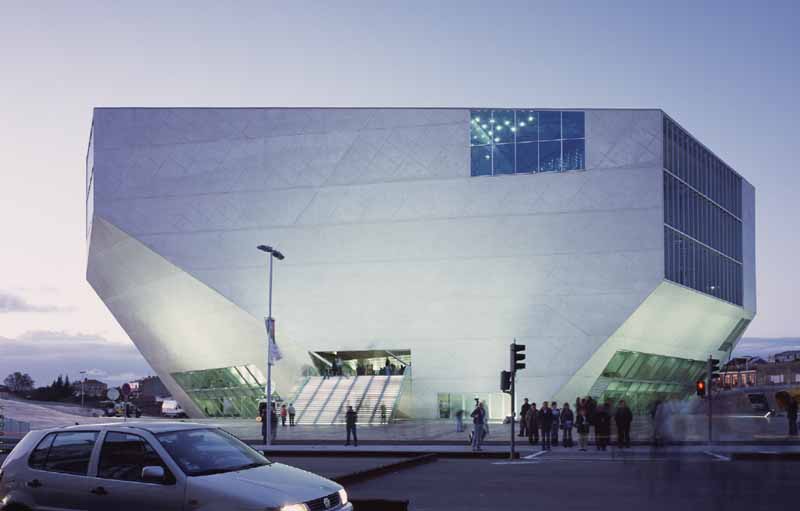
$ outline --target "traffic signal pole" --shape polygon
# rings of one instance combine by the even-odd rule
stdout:
[[[713,412],[712,408],[713,394],[711,385],[713,378],[712,374],[713,370],[712,356],[709,355],[707,363],[707,369],[706,373],[707,375],[706,386],[708,421],[708,443],[709,445],[713,443],[712,436],[712,426]]]
[[[515,450],[515,416],[516,412],[515,389],[515,383],[517,371],[525,368],[525,345],[520,345],[516,343],[516,338],[510,346],[510,362],[508,378],[508,387],[501,389],[505,392],[509,392],[511,396],[510,438],[510,459],[514,460],[516,455]],[[506,371],[502,371],[501,382],[505,376]],[[522,416],[519,421],[526,420]]]
[[[511,384],[510,388],[511,400],[511,410],[510,433],[510,460],[514,461],[515,457],[515,414],[516,410],[515,405],[515,371],[512,371],[511,376]],[[512,358],[514,358],[515,353],[512,347]]]

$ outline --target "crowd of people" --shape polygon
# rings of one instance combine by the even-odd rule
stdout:
[[[386,376],[399,375],[403,375],[406,369],[405,365],[392,364],[390,360],[387,358],[383,367],[379,367],[364,361],[359,361],[356,363],[355,376],[375,375]],[[328,378],[332,376],[347,376],[352,374],[352,368],[344,363],[340,357],[336,357],[331,364],[331,366],[324,369],[322,373],[323,378]],[[347,371],[344,370],[347,365]]]
[[[577,433],[578,447],[581,451],[587,451],[590,434],[594,431],[594,444],[598,450],[606,450],[611,441],[612,421],[616,427],[617,443],[620,448],[631,447],[630,431],[633,420],[633,413],[624,400],[620,400],[615,408],[610,401],[600,404],[590,397],[575,400],[574,410],[568,402],[559,407],[557,401],[545,402],[539,407],[525,398],[520,410],[519,437],[526,437],[531,445],[541,444],[542,450],[550,450],[553,446],[574,447],[573,429]],[[482,442],[488,434],[488,414],[484,403],[476,399],[475,407],[471,414],[473,429],[470,439],[473,451],[480,451]],[[456,413],[456,431],[463,431],[463,414]]]
[[[541,440],[542,449],[547,450],[558,445],[569,448],[574,446],[573,429],[577,432],[579,449],[583,451],[587,450],[590,434],[593,429],[595,446],[599,450],[605,450],[611,441],[612,419],[616,426],[618,447],[630,447],[630,430],[633,419],[632,412],[624,400],[620,400],[615,409],[609,400],[600,405],[591,397],[575,399],[574,411],[567,402],[560,409],[556,401],[543,402],[540,408],[526,398],[520,410],[520,419],[519,436],[527,436],[530,444],[537,444]]]

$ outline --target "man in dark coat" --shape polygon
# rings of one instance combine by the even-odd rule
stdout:
[[[522,437],[526,436],[526,432],[527,430],[526,426],[527,418],[527,413],[531,406],[529,403],[528,398],[525,398],[520,410],[519,423],[519,436]]]
[[[601,405],[596,407],[594,418],[595,438],[597,449],[605,451],[609,441],[611,426],[611,418],[606,405]]]
[[[347,433],[346,446],[350,445],[350,438],[352,433],[353,442],[355,447],[359,446],[358,445],[356,430],[357,415],[352,406],[348,406],[346,414],[346,431]]]
[[[614,418],[616,424],[618,435],[618,444],[620,448],[629,447],[631,446],[630,441],[630,430],[633,417],[631,410],[626,404],[624,400],[620,400]]]
[[[542,441],[542,450],[551,450],[551,431],[553,424],[553,415],[551,410],[548,405],[548,402],[544,401],[538,416],[539,424],[541,429]]]

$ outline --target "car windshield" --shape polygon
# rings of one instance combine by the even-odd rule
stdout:
[[[176,431],[157,434],[156,437],[187,476],[201,476],[248,469],[271,464],[269,460],[256,451],[228,433],[219,429],[208,428]]]

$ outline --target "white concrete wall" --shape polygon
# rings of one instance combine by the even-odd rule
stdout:
[[[289,372],[308,362],[307,350],[412,349],[416,416],[435,417],[437,392],[497,392],[499,371],[508,364],[508,345],[514,338],[528,346],[528,368],[517,381],[520,392],[541,401],[557,394],[663,281],[663,245],[661,112],[653,110],[586,110],[586,171],[488,177],[469,177],[469,110],[452,109],[98,109],[95,114],[95,216],[182,273],[181,285],[192,292],[162,303],[184,317],[219,303],[232,335],[209,336],[143,310],[132,319],[126,310],[151,297],[110,270],[102,275],[125,289],[113,295],[91,275],[107,247],[92,240],[89,279],[113,312],[160,375],[169,371],[219,367],[245,362],[263,366],[260,324],[266,310],[265,259],[254,247],[262,242],[278,246],[288,258],[276,265],[274,307],[280,344],[290,349],[283,370]],[[149,273],[145,264],[142,279],[164,280],[158,292],[178,297],[166,278]],[[241,312],[256,320],[249,335],[239,335]],[[292,385],[291,376],[276,381],[282,392]],[[163,359],[164,349],[175,355]]]

